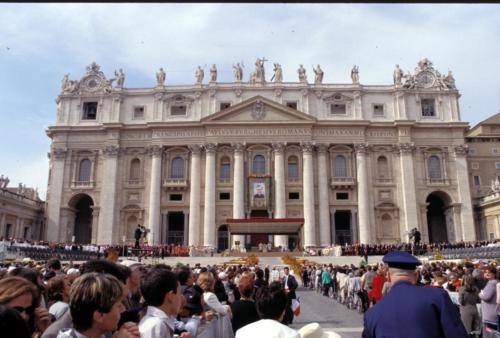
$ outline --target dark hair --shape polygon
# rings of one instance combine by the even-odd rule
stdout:
[[[257,269],[255,272],[256,275],[258,279],[263,279],[264,275],[264,271],[260,269]]]
[[[280,282],[272,282],[269,287],[263,286],[257,290],[256,299],[256,305],[257,311],[261,319],[270,319],[279,320],[284,311],[286,307],[287,302],[287,298],[285,293]]]
[[[94,259],[96,260],[91,260],[84,263],[79,269],[82,275],[84,274],[93,272],[110,274],[115,277],[123,283],[126,284],[126,278],[124,273],[122,269],[116,263],[109,261],[101,259]]]
[[[186,285],[187,281],[191,275],[192,274],[191,270],[187,267],[182,267],[177,273],[177,278],[180,284],[182,285]]]
[[[174,273],[165,269],[161,268],[152,268],[148,274],[143,276],[140,287],[142,295],[147,303],[149,305],[158,307],[164,303],[165,295],[172,290],[173,294],[177,292],[177,288],[178,282],[176,277]]]
[[[9,337],[23,338],[27,338],[31,337],[27,323],[20,315],[17,311],[4,305],[0,305],[0,332],[2,332],[2,336]]]
[[[125,278],[125,282],[130,277],[132,273],[132,269],[129,267],[121,264],[117,264],[119,268],[122,272]]]
[[[47,263],[47,268],[52,268],[56,270],[60,270],[61,268],[61,264],[60,260],[56,258],[51,258],[53,259],[49,259]]]

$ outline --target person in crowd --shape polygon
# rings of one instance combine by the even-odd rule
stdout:
[[[417,276],[415,271],[417,266],[422,265],[420,261],[407,252],[393,251],[383,256],[383,261],[389,265],[389,277],[392,283],[391,291],[374,306],[367,311],[364,316],[364,326],[362,338],[380,337],[433,338],[441,337],[466,338],[467,333],[458,313],[449,296],[445,290],[436,288],[424,288],[415,286]]]
[[[125,292],[124,285],[115,276],[99,273],[87,273],[76,279],[71,288],[69,307],[74,328],[61,330],[57,337],[60,338],[99,338],[104,335],[117,330],[121,314],[124,310],[124,306],[122,302]],[[135,326],[135,330],[128,329],[128,323],[123,325],[121,329],[114,334],[113,337],[139,338],[139,334]]]
[[[197,284],[203,291],[203,300],[209,309],[217,313],[222,315],[226,315],[231,313],[230,306],[221,304],[218,298],[214,293],[215,279],[212,273],[207,271],[208,272],[202,272],[198,277]]]
[[[376,275],[377,275],[377,268],[371,268],[373,267],[369,265],[368,264],[366,273],[363,274],[362,279],[362,287],[369,295],[372,290],[372,284]]]
[[[256,309],[255,302],[253,298],[255,290],[255,282],[252,274],[246,274],[240,278],[239,282],[238,287],[240,294],[240,299],[234,302],[231,306],[231,311],[233,315],[231,323],[232,323],[233,332],[236,333],[237,330],[246,325],[254,322],[259,320],[259,316]],[[263,283],[261,287],[267,287]]]
[[[47,288],[49,303],[49,312],[56,320],[62,317],[65,312],[69,310],[69,301],[71,285],[70,286],[69,278],[63,275],[59,275],[50,279],[47,284]]]
[[[181,308],[182,300],[182,294],[180,285],[174,273],[162,268],[152,268],[146,276],[141,280],[141,292],[145,300],[148,305],[146,314],[141,320],[139,324],[139,330],[142,338],[154,338],[158,337],[165,338],[172,338],[175,330],[175,320]]]
[[[283,272],[284,270],[284,275],[282,281],[282,286],[287,296],[287,300],[288,300],[283,320],[283,324],[287,325],[292,324],[294,315],[291,307],[292,299],[296,299],[296,291],[298,284],[294,276],[290,274],[289,266],[285,266]]]
[[[223,304],[227,305],[228,303],[228,294],[226,293],[226,289],[222,280],[220,277],[227,278],[227,274],[225,272],[217,273],[216,273],[215,269],[211,269],[212,276],[214,277],[214,284],[213,291],[220,303]]]
[[[300,338],[300,334],[296,331],[281,323],[285,314],[285,310],[288,306],[288,298],[280,282],[273,282],[267,287],[263,287],[258,290],[256,296],[256,305],[257,311],[261,319],[257,321],[242,327],[236,331],[236,338],[255,338],[256,334],[262,338]]]
[[[389,273],[388,269],[385,273],[385,281],[382,288],[381,297],[385,297],[389,292],[391,288],[392,284],[390,281],[389,277]]]
[[[31,334],[36,335],[43,333],[51,323],[51,318],[49,312],[44,308],[40,306],[40,294],[38,288],[30,281],[28,279],[15,276],[0,279],[0,303],[13,308],[19,312],[21,316],[27,323]]]
[[[56,258],[52,258],[47,261],[47,268],[46,272],[44,276],[44,280],[47,281],[54,277],[58,275],[63,275],[62,268],[60,260]]]
[[[6,337],[25,338],[30,338],[31,336],[28,325],[27,325],[26,321],[22,318],[20,313],[16,310],[12,308],[5,305],[0,305],[0,331],[1,335]]]
[[[329,289],[331,288],[332,280],[329,268],[325,268],[323,272],[321,277],[322,279],[323,291],[323,295],[328,297],[329,295]]]
[[[479,322],[479,315],[477,305],[480,301],[478,288],[475,285],[475,279],[470,275],[464,276],[462,285],[459,290],[459,299],[460,313],[462,321],[468,334],[472,336],[472,332],[478,332],[480,323]]]
[[[483,327],[483,337],[490,337],[490,330],[497,330],[497,303],[496,286],[497,282],[496,275],[497,271],[495,267],[489,265],[484,272],[484,276],[487,281],[487,283],[483,290],[479,294],[481,301],[481,308]]]
[[[45,284],[44,284],[41,272],[38,270],[27,267],[19,267],[14,269],[9,272],[9,276],[16,276],[24,278],[31,282],[36,286],[38,290],[39,300],[39,307],[45,309],[48,307],[46,306],[48,299]]]
[[[376,274],[371,284],[371,289],[368,293],[369,300],[371,301],[374,306],[382,297],[382,290],[385,283],[386,282],[385,273],[384,269],[380,268],[382,269],[377,269]]]
[[[267,284],[267,283],[264,277],[264,271],[261,269],[257,268],[255,272],[255,278],[256,276],[255,283],[255,288],[257,289],[263,286],[266,286]]]

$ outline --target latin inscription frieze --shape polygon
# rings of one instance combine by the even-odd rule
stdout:
[[[173,130],[168,130],[154,131],[153,134],[153,138],[160,138],[164,137],[167,138],[188,137],[204,137],[205,133],[200,129],[171,129]]]
[[[302,128],[298,127],[290,128],[281,128],[277,127],[271,128],[238,128],[208,128],[206,136],[272,136],[285,136],[289,135],[298,136],[306,136],[311,135],[311,128]]]

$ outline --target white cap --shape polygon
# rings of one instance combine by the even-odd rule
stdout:
[[[70,268],[69,270],[68,268],[67,275],[75,274],[79,274],[80,273],[79,269],[74,268]]]
[[[301,338],[341,338],[341,336],[333,331],[327,330],[323,330],[318,323],[312,323],[304,326],[298,330],[298,334],[299,333]]]
[[[220,272],[218,275],[218,278],[221,279],[221,280],[226,278],[227,276],[228,275],[224,272]]]

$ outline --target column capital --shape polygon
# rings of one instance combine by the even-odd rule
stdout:
[[[365,154],[369,152],[369,145],[365,143],[356,143],[358,144],[354,144],[354,148],[357,154]]]
[[[237,153],[243,153],[246,147],[244,143],[232,143],[231,146],[234,152]]]
[[[213,143],[206,143],[205,145],[204,143],[204,148],[207,154],[208,153],[215,153],[215,152],[217,148],[217,144]]]
[[[67,149],[58,148],[54,148],[50,154],[50,158],[52,158],[56,160],[60,160],[65,159],[66,156],[68,152]]]
[[[454,147],[454,152],[456,156],[466,156],[468,152],[469,147],[468,146],[468,145],[463,144]]]
[[[162,155],[163,147],[159,145],[151,145],[147,147],[147,152],[149,156],[157,157]]]
[[[300,145],[304,154],[312,154],[314,149],[314,143],[312,142],[301,142]]]
[[[274,142],[276,143],[272,143],[273,152],[276,154],[283,154],[284,151],[286,146],[286,143],[282,142]]]
[[[191,144],[193,145],[188,145],[188,148],[190,152],[193,156],[200,155],[202,148],[202,146],[197,144]]]
[[[404,154],[411,154],[415,151],[416,147],[415,147],[414,143],[400,143],[396,145],[397,149],[398,151],[399,149],[399,153]]]
[[[109,146],[105,146],[103,150],[102,148],[102,154],[107,157],[116,157],[119,155],[120,151],[120,150],[119,146],[113,145],[107,145]]]
[[[326,153],[328,150],[328,146],[329,145],[321,143],[323,144],[317,144],[316,147],[318,153],[321,154],[326,154]]]

